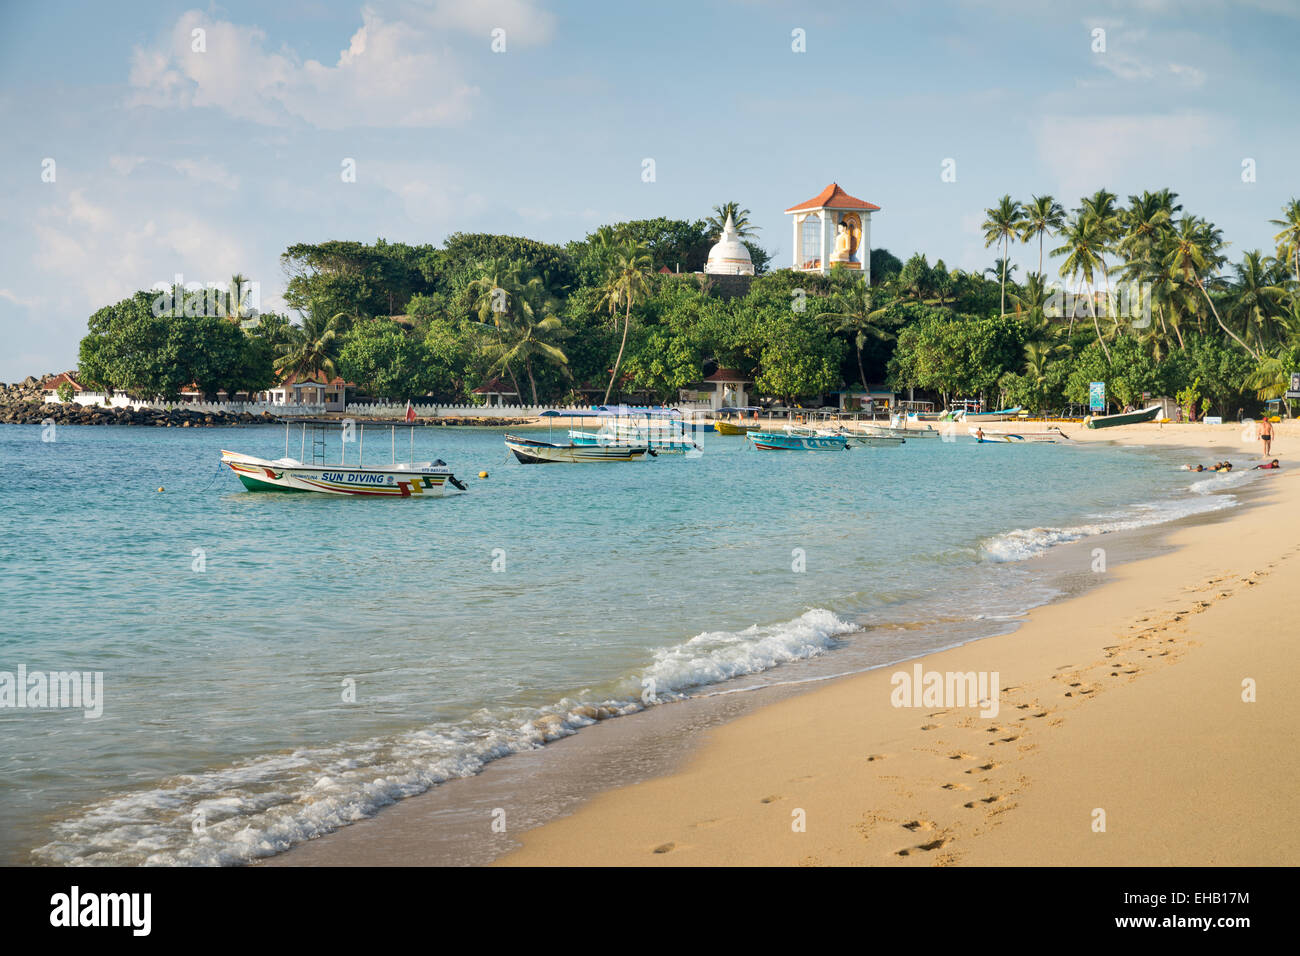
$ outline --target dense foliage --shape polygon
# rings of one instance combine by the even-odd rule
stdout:
[[[81,346],[81,375],[90,385],[171,399],[193,384],[208,393],[260,390],[288,376],[340,376],[375,398],[471,401],[476,387],[498,378],[525,402],[670,401],[718,367],[737,368],[755,381],[758,394],[782,402],[818,403],[837,389],[882,383],[944,402],[963,397],[1048,411],[1086,402],[1090,381],[1105,381],[1111,402],[1134,406],[1149,396],[1178,396],[1193,416],[1212,408],[1228,415],[1280,395],[1300,356],[1300,201],[1293,200],[1280,212],[1274,254],[1251,250],[1230,264],[1221,232],[1205,219],[1186,212],[1168,189],[1119,198],[1102,189],[1069,212],[1050,195],[1019,202],[1006,195],[988,210],[983,235],[999,257],[983,274],[951,269],[919,252],[903,260],[884,249],[872,249],[872,286],[838,266],[828,276],[767,269],[769,259],[739,203],[718,204],[704,220],[649,219],[604,226],[564,247],[515,236],[454,233],[441,246],[341,241],[293,245],[281,257],[288,281],[284,300],[300,319],[186,308],[158,315],[157,294],[144,292],[94,313]],[[749,247],[758,273],[744,295],[730,297],[727,285],[698,274],[729,214]],[[1039,269],[1020,277],[1008,258],[1013,244],[1028,243]],[[1046,254],[1061,264],[1054,279],[1043,273]]]

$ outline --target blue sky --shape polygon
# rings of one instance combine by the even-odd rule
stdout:
[[[1300,48],[1300,0],[1137,0],[1052,3],[1035,0],[787,3],[731,0],[635,4],[525,0],[350,2],[82,4],[0,3],[0,294],[0,382],[73,367],[87,317],[97,308],[182,273],[186,281],[223,281],[238,270],[261,283],[263,309],[281,307],[280,253],[291,243],[338,239],[438,242],[453,231],[493,231],[559,242],[579,238],[601,223],[660,215],[694,220],[731,198],[747,207],[777,265],[789,265],[790,225],[782,211],[836,180],[850,193],[884,207],[873,218],[872,245],[976,270],[993,263],[978,226],[997,197],[1052,193],[1070,207],[1102,185],[1121,195],[1168,186],[1223,229],[1234,258],[1250,248],[1272,249],[1270,220],[1300,188],[1300,125],[1293,52]],[[1036,247],[1012,251],[1023,270],[1036,264]],[[356,182],[342,182],[342,162],[355,159]],[[956,182],[941,181],[944,160],[955,160]],[[655,182],[641,180],[645,158],[655,160]],[[805,31],[806,52],[791,49],[795,29]],[[492,52],[496,28],[505,30],[505,52]],[[54,159],[54,182],[41,180],[44,160]],[[1241,181],[1246,159],[1254,160],[1255,182]]]

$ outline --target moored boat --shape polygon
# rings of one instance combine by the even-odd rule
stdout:
[[[1103,416],[1088,416],[1083,420],[1086,427],[1096,429],[1153,421],[1162,410],[1162,405],[1154,405],[1143,410]]]
[[[465,491],[466,487],[442,460],[415,462],[399,463],[395,456],[395,426],[391,426],[393,457],[388,465],[368,465],[364,463],[364,424],[307,420],[284,420],[286,427],[286,449],[283,458],[271,460],[223,449],[221,461],[234,472],[246,489],[252,491],[307,492],[364,497],[435,497]],[[344,437],[339,463],[325,462],[325,435],[332,428],[346,429],[357,427],[358,440],[357,461],[353,465],[346,462],[346,446],[352,438]],[[288,455],[289,431],[292,424],[301,425],[302,443],[299,459]],[[307,429],[311,427],[313,461],[306,461]]]
[[[520,463],[581,463],[634,461],[642,459],[651,450],[646,446],[564,443],[556,443],[526,438],[507,434],[504,439],[507,446]]]
[[[819,434],[810,429],[787,428],[784,432],[768,432],[752,431],[748,433],[748,438],[755,448],[762,450],[810,451],[833,451],[844,450],[849,447],[845,436],[837,434]]]
[[[713,428],[716,433],[731,436],[744,435],[752,431],[760,430],[761,426],[757,423],[757,415],[762,409],[756,406],[737,407],[733,406],[726,406],[714,412]]]
[[[1055,443],[1061,438],[1069,438],[1058,429],[1039,432],[1007,433],[1003,432],[986,432],[977,426],[973,426],[968,429],[970,435],[982,443]]]

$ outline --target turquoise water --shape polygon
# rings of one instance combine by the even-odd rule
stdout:
[[[274,458],[284,453],[282,428],[184,429],[63,427],[46,443],[38,426],[0,426],[0,460],[6,476],[0,537],[0,671],[103,671],[103,716],[90,720],[79,710],[0,709],[0,862],[233,863],[275,853],[510,753],[574,731],[590,722],[744,675],[750,681],[885,662],[976,635],[982,621],[1007,620],[1053,595],[1025,560],[1060,542],[1232,505],[1229,481],[1179,472],[1170,456],[1143,449],[912,441],[900,448],[815,454],[754,452],[743,438],[704,434],[704,456],[610,465],[521,466],[508,459],[498,429],[416,429],[416,459],[442,457],[470,487],[465,495],[435,500],[364,500],[247,492],[216,464],[223,448]]]

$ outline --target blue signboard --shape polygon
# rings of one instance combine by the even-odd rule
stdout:
[[[1106,405],[1105,394],[1105,382],[1091,382],[1089,392],[1089,406],[1091,411],[1104,411]]]

